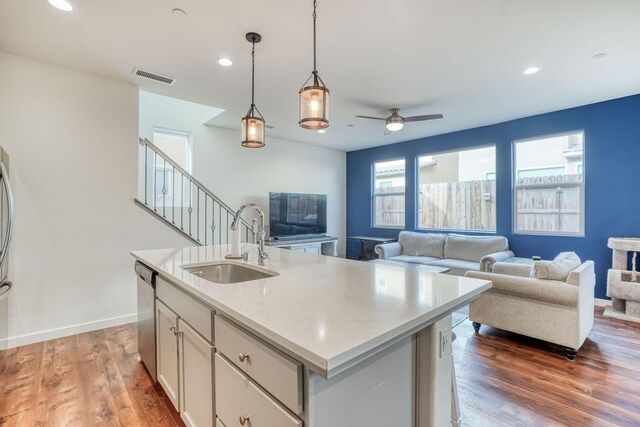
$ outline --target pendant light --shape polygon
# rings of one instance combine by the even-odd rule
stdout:
[[[255,44],[261,42],[261,36],[255,32],[246,33],[246,38],[252,45],[251,58],[252,56],[251,105],[245,117],[241,119],[242,137],[241,145],[246,148],[262,148],[265,144],[265,120],[255,105],[254,99],[255,75]]]
[[[303,85],[299,93],[299,125],[304,128],[317,130],[329,127],[328,112],[329,114],[329,100],[330,92],[318,74],[316,64],[316,15],[317,1],[313,0],[313,57],[314,67],[311,75]]]

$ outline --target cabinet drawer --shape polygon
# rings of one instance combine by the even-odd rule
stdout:
[[[249,417],[249,421],[244,423],[244,427],[302,427],[302,421],[290,414],[274,400],[260,389],[250,380],[220,355],[216,353],[215,361],[216,407],[217,415],[224,425],[228,427],[243,427],[241,423],[241,417]]]
[[[296,414],[302,414],[302,364],[296,361],[234,325],[220,316],[215,316],[216,348],[238,367]]]
[[[208,340],[213,343],[212,317],[213,313],[211,309],[186,294],[160,277],[157,277],[156,284],[156,296],[160,299],[183,319],[200,334]]]

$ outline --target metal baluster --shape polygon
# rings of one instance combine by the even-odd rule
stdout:
[[[153,176],[153,187],[154,207],[154,211],[157,212],[157,178],[156,174],[157,160],[157,154],[154,150],[153,172],[152,170]]]
[[[166,196],[167,192],[166,183],[166,159],[163,158],[163,185],[162,190],[163,210],[163,218],[166,218]]]
[[[221,221],[222,215],[221,211],[222,209],[222,205],[219,204],[219,243],[221,246],[222,242],[222,238],[221,234],[222,232]]]
[[[148,147],[145,141],[144,146],[144,194],[145,206],[148,206],[147,198],[147,194],[148,190],[147,188],[148,172],[149,174],[148,167]]]
[[[229,238],[229,213],[227,210],[226,221],[226,230],[227,239],[226,244],[228,244],[230,243]]]
[[[181,193],[180,210],[181,222],[180,220],[181,227],[180,227],[183,232],[184,230],[184,219],[183,221],[184,213],[184,205],[185,201],[184,192],[185,187],[184,186],[184,175],[185,174],[181,173]]]
[[[215,199],[213,199],[213,203],[211,203],[211,244],[214,245],[216,244],[216,203]],[[220,230],[218,230],[219,234]]]
[[[204,244],[206,247],[207,243],[207,193],[205,193],[204,208]]]
[[[197,241],[200,242],[200,236],[199,232],[200,226],[200,206],[199,202],[200,198],[199,195],[200,191],[200,187],[198,185],[197,188]]]
[[[211,199],[211,244],[214,245],[216,244],[216,227],[215,223],[216,217],[216,199]]]
[[[192,214],[193,210],[192,205],[192,182],[193,181],[189,180],[189,206],[188,210],[189,218],[189,236],[192,236]]]
[[[172,224],[175,225],[175,201],[176,197],[175,184],[175,166],[173,166],[172,173]]]

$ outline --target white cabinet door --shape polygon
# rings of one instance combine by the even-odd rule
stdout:
[[[213,347],[180,318],[179,323],[180,349],[181,406],[181,418],[188,427],[213,427],[215,414],[213,396]]]
[[[178,357],[178,338],[177,334],[178,320],[178,316],[159,300],[156,300],[156,340],[157,362],[157,379],[165,391],[176,410],[180,411],[179,400],[179,380]]]

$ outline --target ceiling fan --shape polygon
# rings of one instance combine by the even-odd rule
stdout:
[[[404,122],[412,122],[439,119],[443,118],[443,114],[436,114],[415,116],[405,117],[399,115],[399,108],[390,108],[391,115],[386,118],[373,117],[369,116],[363,116],[359,115],[355,117],[377,120],[384,120],[386,125],[385,135],[401,130],[404,126]]]

